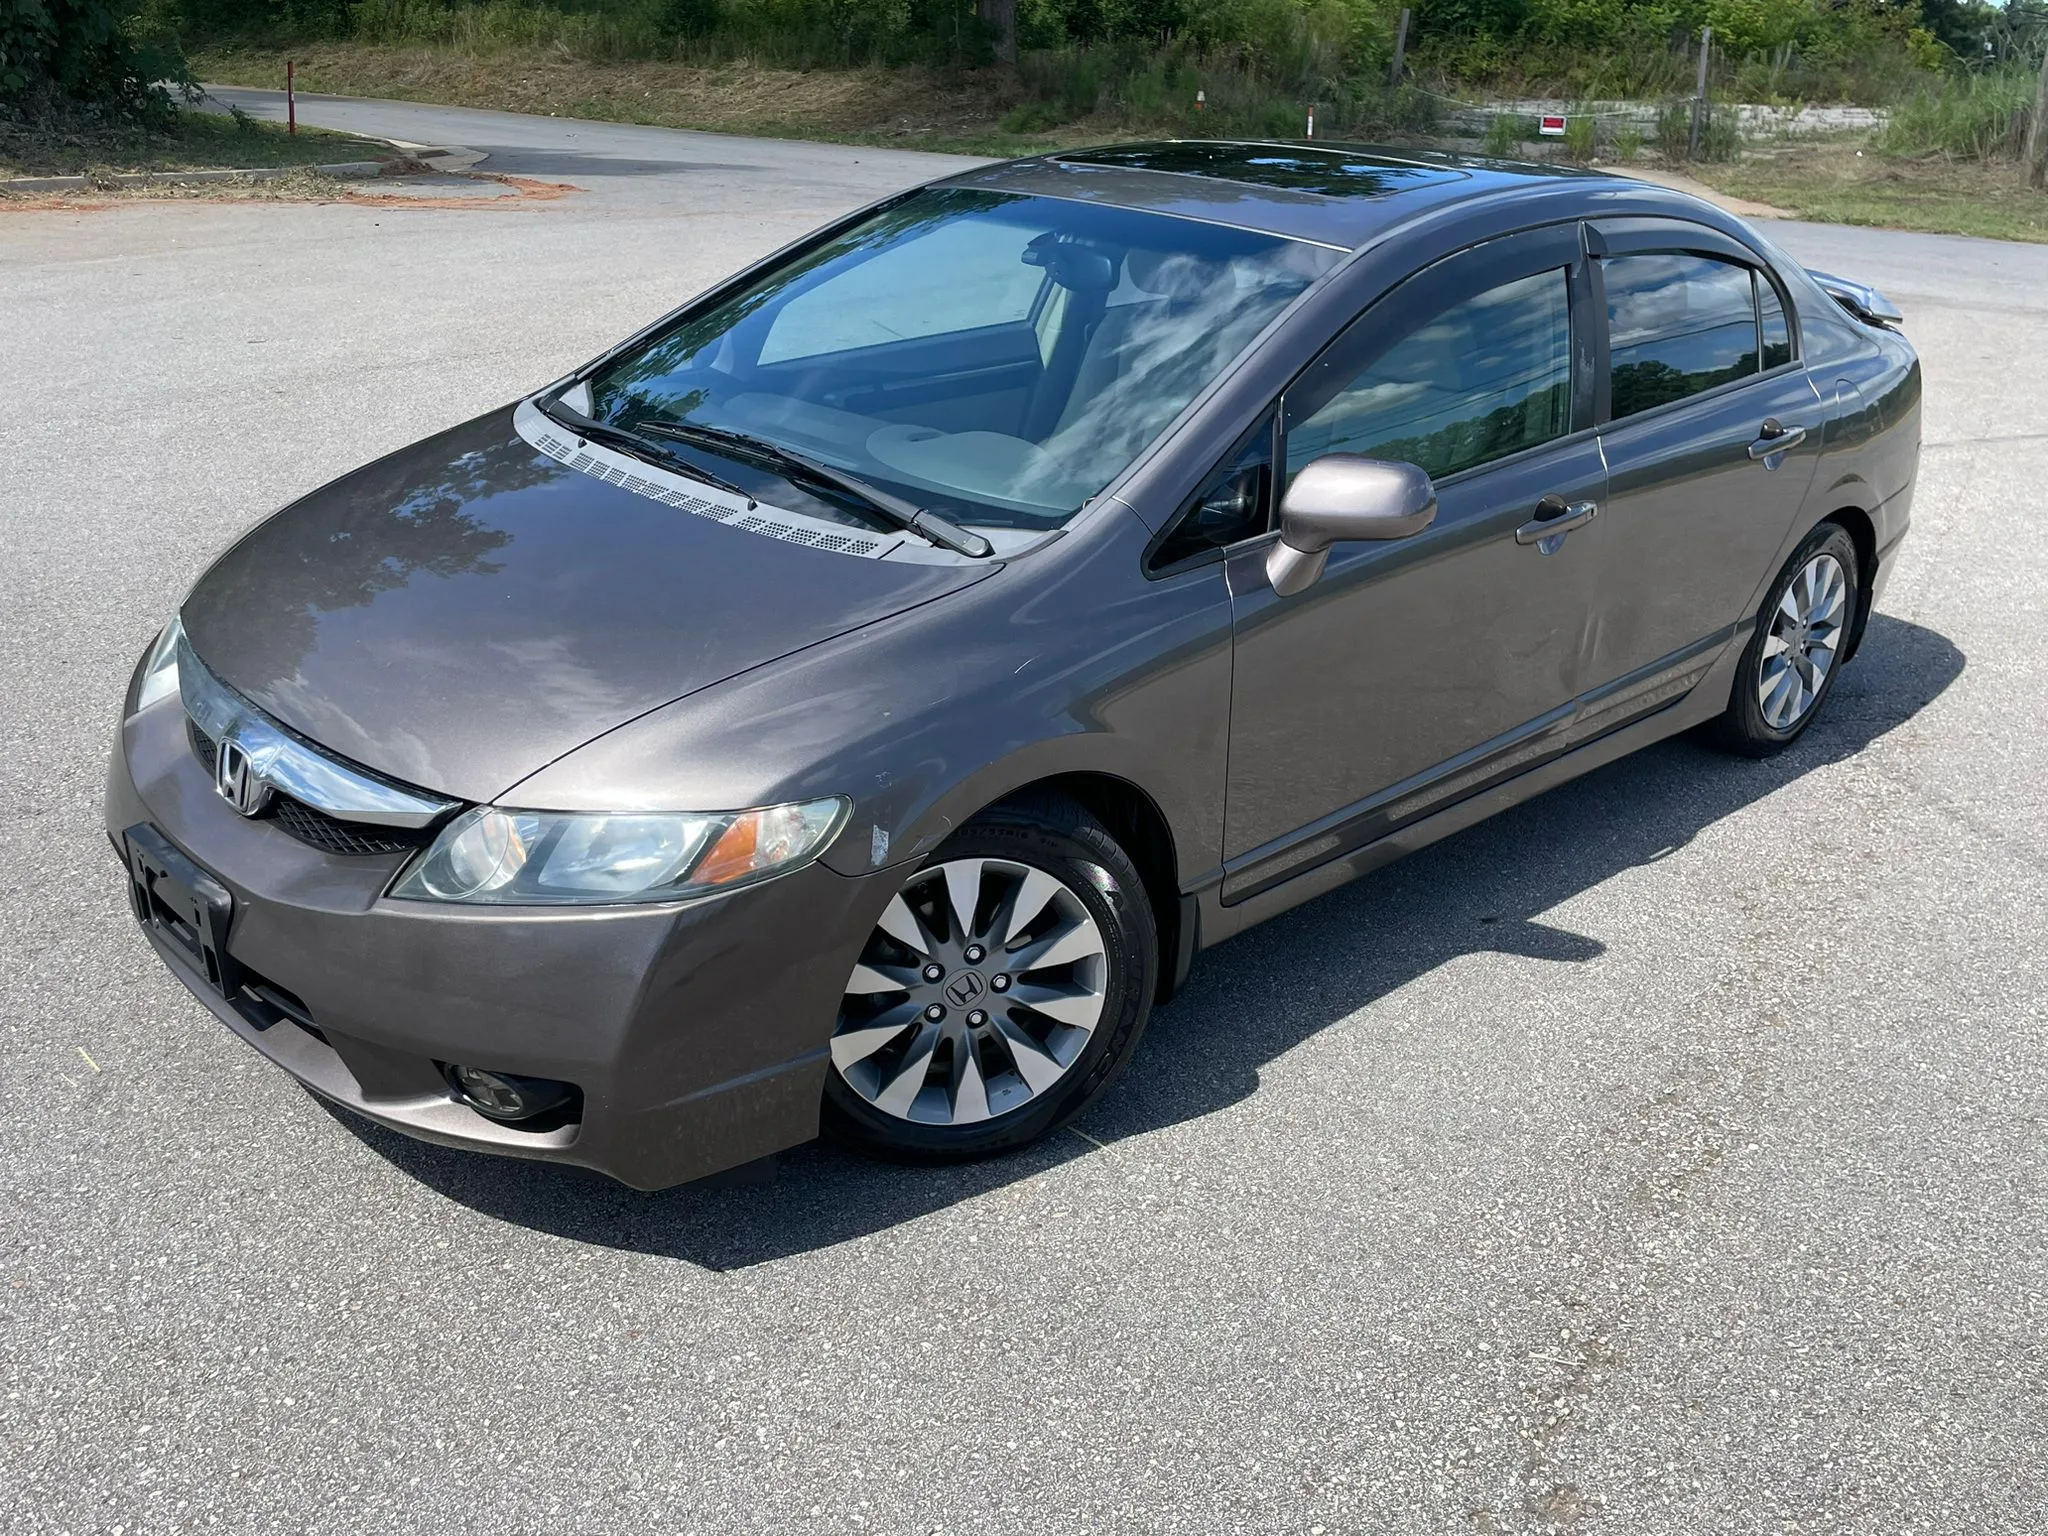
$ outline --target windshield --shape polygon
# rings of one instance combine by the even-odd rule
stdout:
[[[591,374],[590,415],[625,430],[674,421],[746,434],[822,460],[959,522],[1018,528],[1057,527],[1116,477],[1339,252],[1289,239],[1119,208],[959,189],[920,192],[782,265]],[[775,499],[847,521],[861,521],[857,501],[776,480]],[[741,480],[762,473],[762,460],[724,455],[701,438],[680,450]]]

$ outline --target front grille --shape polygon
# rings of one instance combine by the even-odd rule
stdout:
[[[195,755],[207,777],[212,778],[215,772],[218,752],[217,744],[199,728],[197,724],[188,717],[186,722],[188,737]]]
[[[350,856],[374,856],[413,851],[425,845],[432,835],[429,831],[343,821],[283,793],[277,793],[261,816],[254,819],[274,821],[279,829],[308,845],[329,853]],[[208,776],[214,775],[218,745],[187,717],[188,736],[196,758]]]
[[[430,836],[429,832],[342,821],[288,796],[277,795],[266,813],[285,831],[302,842],[331,853],[358,856],[383,855],[414,850],[424,845]]]

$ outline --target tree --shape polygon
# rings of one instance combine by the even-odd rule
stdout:
[[[1018,54],[1016,11],[1016,0],[977,0],[977,14],[989,33],[997,61],[1007,64],[1015,64]]]
[[[150,115],[169,111],[171,98],[161,82],[188,83],[189,76],[181,57],[138,40],[131,29],[134,0],[0,0],[0,108],[22,115],[56,102],[124,116]]]

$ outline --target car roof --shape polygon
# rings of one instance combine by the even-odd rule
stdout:
[[[1233,140],[1165,140],[1068,151],[999,163],[946,179],[944,185],[1099,202],[1272,233],[1354,250],[1395,226],[1448,205],[1481,202],[1556,203],[1578,192],[1588,206],[1606,202],[1612,212],[1663,212],[1695,217],[1704,205],[1662,189],[1592,170],[1436,152],[1334,143]],[[1641,193],[1616,208],[1616,192]]]

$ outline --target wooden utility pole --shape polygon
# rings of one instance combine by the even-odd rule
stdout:
[[[1691,117],[1688,159],[1698,159],[1705,122],[1706,106],[1707,74],[1711,40],[1711,26],[1702,27],[1699,53],[1696,90]]]
[[[1389,81],[1390,86],[1398,85],[1402,74],[1407,39],[1411,16],[1411,9],[1404,7],[1400,14],[1394,46]]]
[[[2029,184],[2038,190],[2048,186],[2048,45],[2044,50],[2037,91],[2028,128],[2025,151]]]
[[[977,0],[978,15],[991,34],[996,58],[1000,63],[1014,65],[1018,56],[1015,0]]]

